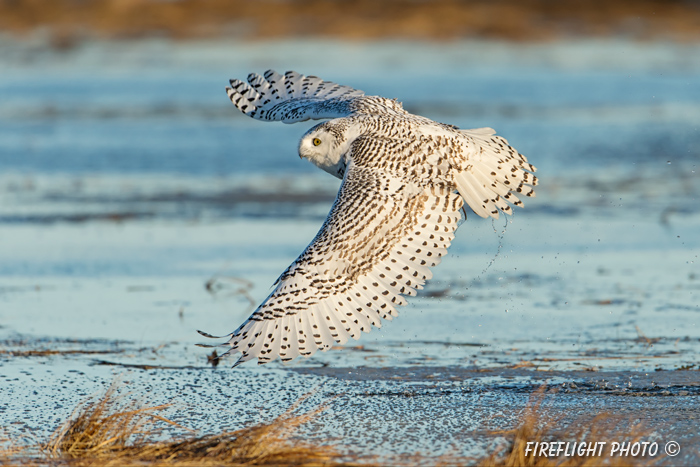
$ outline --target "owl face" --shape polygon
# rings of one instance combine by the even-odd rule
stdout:
[[[338,137],[337,131],[333,131],[327,127],[328,122],[311,128],[302,138],[299,144],[299,154],[300,158],[305,158],[321,169],[341,179],[345,169],[345,162],[343,156],[345,145],[341,144]]]

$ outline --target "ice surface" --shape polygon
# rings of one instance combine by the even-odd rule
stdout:
[[[549,398],[553,409],[573,414],[609,410],[646,420],[659,436],[674,436],[683,445],[687,465],[697,462],[698,360],[700,345],[700,175],[700,54],[697,45],[589,41],[532,45],[480,42],[435,43],[287,42],[239,43],[152,41],[84,44],[66,52],[50,52],[33,45],[8,43],[5,38],[0,58],[0,351],[0,425],[20,432],[47,433],[67,417],[77,402],[121,374],[127,388],[154,403],[177,401],[179,422],[210,433],[272,418],[311,388],[321,388],[305,405],[310,408],[334,395],[329,412],[308,428],[305,436],[316,439],[343,438],[347,447],[387,455],[416,452],[447,453],[457,444],[465,455],[478,455],[488,444],[482,430],[511,426],[530,393],[543,383],[567,389]],[[197,329],[222,335],[234,330],[268,292],[270,285],[313,237],[329,209],[339,183],[296,156],[296,143],[310,123],[294,125],[267,124],[240,116],[222,91],[228,79],[271,68],[296,70],[401,100],[408,110],[463,127],[493,126],[538,167],[541,186],[512,219],[492,222],[470,215],[426,290],[399,313],[400,317],[347,346],[286,364],[209,368]],[[29,357],[26,351],[47,349],[80,353]]]

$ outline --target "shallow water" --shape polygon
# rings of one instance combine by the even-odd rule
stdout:
[[[151,403],[176,401],[176,421],[210,433],[272,418],[312,388],[319,389],[302,407],[309,409],[333,396],[329,410],[305,430],[305,438],[342,441],[347,450],[385,455],[457,452],[471,457],[483,452],[494,442],[483,431],[513,426],[530,393],[544,383],[559,391],[548,396],[548,410],[575,416],[606,411],[644,421],[657,439],[681,442],[680,462],[692,465],[698,458],[697,408],[700,337],[700,227],[699,180],[700,63],[697,45],[590,42],[522,46],[497,43],[413,44],[391,43],[173,43],[151,42],[89,44],[67,52],[49,52],[34,44],[3,43],[0,82],[0,316],[0,423],[12,433],[48,433],[70,414],[76,403],[121,375],[129,391]],[[293,69],[401,100],[408,110],[463,127],[493,126],[538,167],[541,184],[535,197],[510,220],[488,221],[472,216],[461,226],[448,256],[435,270],[435,280],[394,320],[347,346],[287,364],[245,365],[233,371],[209,366],[196,329],[223,335],[236,328],[267,293],[272,282],[314,236],[329,208],[339,183],[296,157],[296,141],[309,125],[264,124],[237,114],[222,92],[227,79],[270,68]],[[31,353],[49,349],[63,352],[54,356]]]

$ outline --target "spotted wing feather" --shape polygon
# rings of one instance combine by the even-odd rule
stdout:
[[[406,304],[405,296],[414,295],[432,275],[429,269],[438,264],[450,245],[461,216],[462,198],[447,188],[426,188],[390,178],[380,170],[350,164],[331,212],[316,237],[294,263],[282,274],[270,295],[237,330],[230,335],[228,353],[241,353],[237,364],[257,358],[260,364],[279,358],[286,362],[300,355],[308,357],[318,350],[327,350],[337,343],[342,344],[382,325],[382,321],[398,316],[397,307]]]
[[[335,118],[347,116],[357,113],[369,113],[404,112],[400,104],[396,101],[374,96],[364,96],[364,92],[348,86],[341,85],[312,76],[307,76],[291,71],[281,74],[269,69],[262,76],[254,73],[249,74],[246,82],[236,79],[229,80],[231,87],[225,88],[229,98],[240,111],[253,118],[266,121],[281,121],[285,123],[291,123],[315,119]]]
[[[453,178],[460,194],[475,213],[484,218],[488,217],[499,218],[499,212],[512,214],[511,205],[523,207],[521,197],[535,197],[534,186],[538,185],[538,178],[533,174],[537,169],[528,162],[526,157],[510,146],[504,138],[496,135],[491,127],[471,130],[460,130],[462,146],[466,149],[467,156],[460,169]]]
[[[236,107],[248,116],[261,120],[290,123],[312,119],[341,117],[352,114],[351,104],[354,98],[364,96],[363,92],[347,86],[343,86],[312,76],[305,76],[291,70],[282,75],[269,69],[263,76],[251,72],[247,79],[248,83],[235,79],[230,81],[231,87],[226,88],[227,94]]]

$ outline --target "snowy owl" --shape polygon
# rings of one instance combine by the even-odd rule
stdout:
[[[278,278],[269,296],[238,329],[227,335],[228,353],[242,354],[234,366],[257,357],[260,364],[279,358],[286,362],[300,355],[307,356],[354,339],[398,315],[397,309],[432,277],[430,268],[438,264],[449,247],[467,204],[478,216],[498,218],[500,211],[510,214],[513,206],[522,206],[521,196],[534,197],[535,168],[491,128],[463,130],[406,112],[397,100],[365,95],[362,91],[291,71],[283,74],[270,70],[261,75],[249,74],[247,81],[231,80],[226,94],[242,113],[259,120],[290,123],[316,119],[330,119],[310,128],[300,139],[298,155],[343,181],[328,216],[317,235],[296,260]]]

